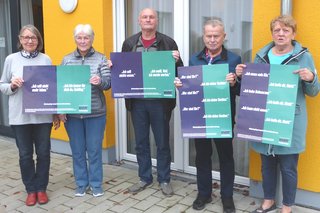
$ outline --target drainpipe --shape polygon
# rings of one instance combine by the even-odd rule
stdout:
[[[292,0],[281,0],[281,14],[284,15],[292,15]]]
[[[282,204],[283,196],[282,185],[282,181],[280,169],[280,167],[278,164],[277,173],[277,182],[276,195],[275,200],[277,204],[277,207],[281,208]],[[281,15],[292,15],[292,0],[281,0]]]

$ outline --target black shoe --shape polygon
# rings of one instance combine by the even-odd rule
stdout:
[[[277,207],[275,203],[272,205],[272,206],[267,209],[263,209],[262,206],[261,206],[255,210],[250,213],[262,213],[275,212],[277,209]],[[290,212],[292,213],[292,211]]]
[[[224,198],[226,199],[222,199],[223,208],[223,212],[226,213],[235,213],[235,206],[233,200],[233,198],[226,198],[228,199]]]
[[[201,197],[199,195],[193,203],[193,209],[197,210],[201,210],[204,209],[206,204],[212,202],[212,198],[211,196],[207,198]]]

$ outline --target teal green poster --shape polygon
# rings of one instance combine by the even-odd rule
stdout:
[[[162,94],[164,98],[174,98],[175,96],[174,77],[175,79],[175,62],[172,56],[172,51],[155,51],[142,54],[143,67],[143,81],[145,93],[144,98],[151,98],[158,94]],[[152,91],[155,91],[154,95]]]
[[[220,137],[232,137],[232,130],[230,96],[230,90],[229,83],[225,80],[226,76],[229,72],[229,68],[228,64],[217,64],[215,65],[207,65],[203,66],[203,82],[202,84],[205,98],[203,100],[205,108],[205,112],[206,124],[207,127],[220,127]],[[217,130],[214,128],[207,128],[207,135],[215,135]]]
[[[300,69],[296,66],[270,65],[270,70],[273,71],[269,78],[269,94],[267,98],[266,107],[265,120],[263,128],[270,131],[264,131],[263,138],[268,139],[269,144],[284,146],[290,146],[291,144],[295,110],[296,110],[296,97],[298,86],[298,75],[292,74],[294,70]],[[278,135],[277,140],[273,139],[275,134]]]
[[[72,65],[68,66],[57,66],[57,100],[59,104],[57,110],[61,113],[91,113],[91,84],[89,83],[90,75],[90,67],[86,65]]]

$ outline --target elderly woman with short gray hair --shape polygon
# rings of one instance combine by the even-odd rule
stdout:
[[[104,54],[96,51],[92,46],[94,39],[94,32],[92,28],[89,24],[78,24],[74,30],[74,39],[77,47],[75,51],[67,55],[63,58],[62,65],[89,65],[90,67],[91,76],[89,80],[92,86],[91,97],[91,114],[74,114],[60,115],[60,120],[64,121],[70,143],[73,161],[73,168],[76,186],[75,192],[75,196],[84,196],[90,187],[93,196],[98,197],[103,195],[104,191],[102,187],[103,174],[102,161],[102,142],[104,137],[104,133],[106,125],[106,103],[103,91],[110,89],[111,85],[111,77],[107,59]]]

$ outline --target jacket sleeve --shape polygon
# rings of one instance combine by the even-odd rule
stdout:
[[[179,67],[184,66],[183,62],[180,56],[179,59],[176,61],[175,66],[175,74],[176,78],[178,76],[177,69]],[[173,42],[171,43],[169,48],[167,49],[170,50],[178,50],[179,52],[178,47],[175,41],[172,39],[171,41]]]
[[[178,60],[176,63],[176,68],[182,66],[184,66],[183,62],[180,56]],[[179,52],[178,47],[176,43],[175,41],[174,43],[173,50],[178,50]]]
[[[129,48],[128,42],[124,41],[122,46],[122,50],[120,51],[125,52],[129,52],[130,50],[130,46]]]
[[[111,88],[111,75],[110,70],[107,63],[107,58],[103,55],[101,59],[101,63],[100,63],[98,68],[98,72],[100,75],[101,80],[101,84],[99,86],[100,89],[103,90],[107,90]]]
[[[305,68],[308,68],[314,74],[314,78],[312,82],[310,82],[302,81],[302,85],[303,91],[306,95],[311,96],[315,96],[319,93],[320,87],[320,85],[318,79],[317,73],[315,68],[313,59],[310,53],[305,53],[305,55],[307,62]],[[301,67],[304,68],[303,64]]]
[[[17,90],[16,88],[13,92],[11,89],[11,83],[12,73],[10,72],[11,68],[11,60],[7,59],[9,58],[7,57],[4,63],[3,73],[1,77],[1,81],[2,83],[0,85],[0,90],[3,94],[7,95],[11,95],[17,92]]]
[[[121,52],[130,52],[131,50],[130,46],[128,42],[128,39],[124,41],[122,45],[122,49]],[[125,98],[125,106],[128,111],[131,111],[132,107],[132,104],[131,99]]]
[[[234,86],[232,87],[230,87],[232,93],[233,93],[238,96],[240,96],[241,86],[241,80],[236,80],[236,82]],[[235,66],[233,67],[232,66],[232,70],[229,70],[233,73],[235,73],[235,67],[237,65],[243,63],[241,62],[241,58],[240,56],[238,57],[237,58],[235,62]]]

